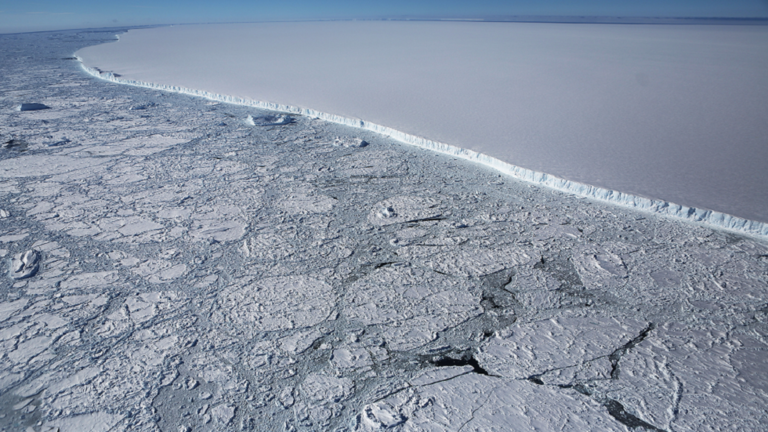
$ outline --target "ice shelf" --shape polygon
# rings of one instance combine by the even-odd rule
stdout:
[[[691,207],[662,200],[648,198],[568,180],[552,175],[523,168],[475,151],[413,135],[361,119],[351,118],[301,107],[255,100],[239,97],[212,93],[207,91],[187,88],[180,86],[166,85],[125,78],[85,65],[80,58],[82,68],[92,76],[116,83],[190,95],[220,102],[300,115],[375,132],[407,144],[470,161],[482,164],[514,178],[560,191],[616,204],[670,217],[679,218],[696,223],[702,223],[755,236],[764,237],[768,236],[768,224],[711,210]]]

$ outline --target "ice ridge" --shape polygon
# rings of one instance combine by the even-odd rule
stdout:
[[[85,65],[80,57],[75,56],[80,62],[82,68],[92,76],[115,83],[185,94],[220,102],[300,115],[375,132],[392,138],[403,143],[415,146],[482,164],[517,179],[563,192],[624,206],[659,215],[681,219],[689,222],[703,224],[762,238],[768,238],[768,223],[751,220],[711,210],[685,206],[662,200],[648,198],[568,180],[552,175],[520,167],[472,150],[462,148],[416,136],[381,125],[359,119],[351,118],[306,108],[212,93],[206,91],[129,79]]]

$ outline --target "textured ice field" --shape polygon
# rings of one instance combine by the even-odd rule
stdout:
[[[768,247],[764,241],[531,186],[475,164],[401,144],[387,137],[302,116],[280,114],[165,92],[109,83],[87,75],[71,55],[79,48],[113,39],[114,32],[71,31],[0,36],[0,347],[0,431],[415,431],[566,430],[763,431],[768,429]]]
[[[382,126],[416,137],[475,151],[513,165],[585,184],[701,209],[707,209],[768,223],[768,146],[765,139],[768,134],[768,26],[616,25],[503,23],[328,22],[184,26],[129,31],[118,43],[95,46],[78,52],[87,65],[120,74],[120,81],[139,81],[163,87],[172,86],[306,110],[339,116],[338,120],[363,119],[369,127]],[[633,198],[613,195],[608,198],[634,204]],[[560,185],[581,194],[582,185]]]

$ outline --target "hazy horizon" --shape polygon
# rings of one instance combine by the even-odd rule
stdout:
[[[90,0],[78,0],[65,5],[48,0],[40,0],[7,5],[0,10],[0,33],[13,33],[91,28],[219,23],[243,23],[281,21],[358,20],[454,20],[513,21],[539,20],[556,21],[572,18],[608,18],[625,19],[631,22],[640,18],[665,19],[701,19],[768,20],[768,0],[739,0],[726,3],[712,0],[702,1],[677,0],[673,1],[651,1],[640,4],[628,0],[618,1],[595,0],[575,2],[560,0],[503,2],[494,0],[486,0],[465,4],[461,2],[440,2],[425,0],[413,2],[363,3],[340,0],[320,4],[302,0],[285,5],[281,4],[227,0],[212,5],[201,2],[182,3],[174,1],[136,2],[128,4],[107,4]]]

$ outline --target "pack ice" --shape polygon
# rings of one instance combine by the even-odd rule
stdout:
[[[441,431],[540,430],[759,431],[768,429],[768,299],[768,246],[763,238],[661,216],[528,184],[473,163],[402,144],[390,137],[301,115],[272,112],[179,94],[110,83],[85,73],[71,54],[82,47],[114,39],[115,29],[0,35],[0,119],[2,142],[25,143],[0,147],[0,368],[0,431]],[[16,105],[37,100],[50,109],[18,112]]]

